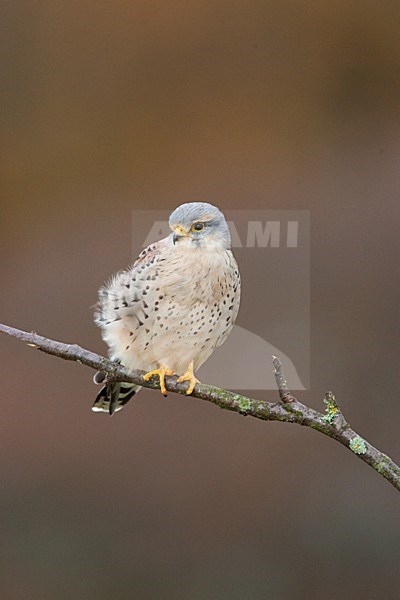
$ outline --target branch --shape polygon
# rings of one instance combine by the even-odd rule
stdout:
[[[400,491],[400,467],[389,457],[375,448],[352,429],[343,416],[331,391],[327,393],[324,400],[326,407],[323,414],[301,403],[290,393],[285,380],[281,361],[276,356],[272,357],[275,377],[281,401],[274,403],[254,399],[215,387],[198,383],[191,396],[211,402],[222,408],[267,421],[278,421],[292,423],[310,427],[339,442],[368,464],[391,483],[396,489]],[[27,332],[0,324],[0,332],[4,333],[26,342],[29,346],[49,354],[68,360],[75,361],[81,364],[107,373],[109,380],[130,382],[153,389],[159,389],[158,383],[153,380],[147,381],[143,380],[144,372],[138,370],[128,371],[120,365],[75,344],[66,344],[43,337],[34,332]],[[186,394],[186,383],[177,384],[177,376],[166,378],[167,390],[181,394]]]

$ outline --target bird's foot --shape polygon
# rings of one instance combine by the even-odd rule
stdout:
[[[177,379],[177,382],[180,383],[186,381],[190,382],[186,392],[186,395],[191,395],[197,383],[200,383],[198,379],[194,376],[193,367],[193,360],[189,365],[185,373]]]
[[[162,365],[158,368],[160,369],[153,370],[145,374],[143,378],[146,382],[154,376],[158,376],[160,385],[161,392],[166,398],[167,392],[165,385],[165,377],[174,375],[173,371]]]

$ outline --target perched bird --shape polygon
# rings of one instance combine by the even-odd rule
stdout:
[[[108,345],[110,358],[128,369],[146,370],[145,380],[157,375],[162,393],[166,396],[165,377],[177,373],[179,382],[188,381],[187,394],[191,394],[197,381],[194,373],[227,338],[237,317],[240,300],[240,277],[237,264],[230,249],[231,243],[228,225],[220,210],[208,203],[194,202],[180,205],[169,217],[170,235],[144,249],[132,267],[118,273],[100,289],[94,322],[102,329],[102,336]],[[108,382],[99,393],[93,407],[94,411],[113,413],[121,409],[141,387],[130,383]],[[106,381],[105,373],[99,372],[94,379],[97,384]]]

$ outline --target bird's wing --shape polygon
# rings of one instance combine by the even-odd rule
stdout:
[[[133,333],[141,326],[148,317],[149,303],[148,299],[149,291],[154,289],[160,266],[165,260],[165,252],[168,246],[168,237],[152,244],[142,251],[135,263],[129,268],[116,274],[99,290],[99,300],[95,310],[95,323],[104,330],[123,319],[125,323]]]

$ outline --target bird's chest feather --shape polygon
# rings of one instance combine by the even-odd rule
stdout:
[[[166,329],[171,335],[177,333],[183,337],[187,336],[196,340],[204,337],[208,342],[213,341],[218,345],[221,336],[231,329],[235,320],[239,303],[240,285],[236,262],[230,252],[211,253],[189,257],[185,269],[181,269],[179,276],[172,284],[163,286],[162,300],[157,307],[157,315],[154,321],[153,333],[158,331],[159,327]]]
[[[231,254],[226,252],[219,255],[199,256],[197,261],[187,261],[184,269],[177,273],[173,283],[162,286],[162,298],[151,320],[150,334],[151,342],[147,347],[153,354],[154,361],[172,365],[173,369],[178,371],[193,359],[196,369],[206,360],[216,346],[220,345],[229,333],[234,323],[236,317],[240,291],[237,267]]]
[[[183,256],[177,255],[176,260],[176,265],[171,265],[170,277],[166,274],[163,289],[166,298],[173,296],[177,304],[183,307],[192,305],[198,302],[205,302],[220,301],[226,293],[226,286],[232,278],[234,273],[231,257],[225,252],[184,252]]]

